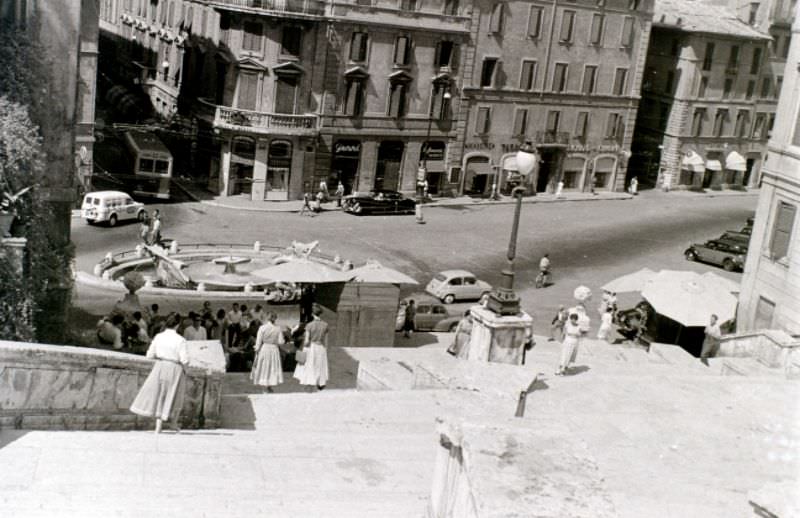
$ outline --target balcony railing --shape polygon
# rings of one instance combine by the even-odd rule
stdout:
[[[221,7],[230,7],[244,9],[262,10],[283,13],[302,14],[316,16],[320,16],[324,14],[325,4],[324,0],[208,0],[208,4],[215,5]]]
[[[209,119],[213,116],[213,127],[256,133],[270,134],[277,133],[287,135],[312,135],[318,132],[320,118],[316,115],[303,115],[281,114],[240,109],[216,105],[205,99],[198,99],[195,109],[198,116]]]
[[[569,143],[570,135],[568,132],[544,131],[538,131],[536,134],[536,144],[551,144],[566,145]]]

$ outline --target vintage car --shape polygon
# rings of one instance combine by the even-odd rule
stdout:
[[[405,197],[397,191],[381,190],[367,193],[357,193],[344,197],[342,201],[343,210],[349,213],[358,215],[373,214],[414,214],[416,204],[414,200]]]
[[[93,224],[105,222],[113,228],[119,221],[128,220],[143,220],[146,212],[143,204],[132,199],[130,195],[119,191],[98,191],[85,194],[81,208],[81,214],[88,224]]]
[[[722,234],[717,240],[726,241],[748,248],[750,239],[750,234],[742,232],[731,231],[729,230]]]
[[[447,308],[437,301],[423,300],[419,300],[416,306],[414,322],[415,330],[420,331],[447,332],[454,332],[461,318],[461,315],[452,315]],[[402,321],[398,318],[396,329],[399,332],[402,328]],[[405,305],[401,305],[401,311],[404,311]]]
[[[693,244],[683,253],[688,261],[701,261],[721,266],[728,271],[732,271],[743,268],[747,253],[747,246],[739,246],[729,241],[715,240],[711,240],[703,244]]]
[[[428,284],[425,289],[426,292],[441,300],[446,304],[452,303],[456,300],[476,300],[481,299],[489,294],[493,287],[484,281],[478,279],[470,272],[463,270],[447,270],[436,274]]]

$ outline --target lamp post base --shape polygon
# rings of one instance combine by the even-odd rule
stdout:
[[[533,321],[531,316],[523,312],[513,315],[500,315],[486,308],[475,306],[470,309],[473,320],[473,325],[470,337],[467,359],[472,361],[505,363],[515,365],[520,365],[524,363],[524,348],[531,338]]]

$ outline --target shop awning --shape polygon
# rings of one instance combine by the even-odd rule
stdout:
[[[691,171],[692,172],[704,172],[705,168],[705,165],[702,158],[695,151],[691,151],[682,159],[682,169]]]
[[[708,160],[705,165],[706,170],[716,171],[720,171],[722,170],[722,166],[719,160]]]
[[[738,171],[746,171],[746,161],[744,157],[737,152],[733,151],[727,155],[725,162],[725,167],[727,170]]]

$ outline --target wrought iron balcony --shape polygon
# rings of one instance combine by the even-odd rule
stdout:
[[[301,115],[285,114],[247,110],[223,106],[215,105],[204,99],[199,99],[196,108],[196,114],[200,117],[211,122],[215,128],[260,134],[299,135],[311,136],[316,135],[319,130],[319,117],[314,114]]]
[[[537,131],[536,136],[536,144],[546,144],[567,145],[570,139],[570,135],[568,132],[548,131]]]
[[[325,9],[325,0],[208,0],[207,3],[219,8],[231,8],[243,11],[251,11],[263,14],[283,14],[315,16],[323,16]]]

